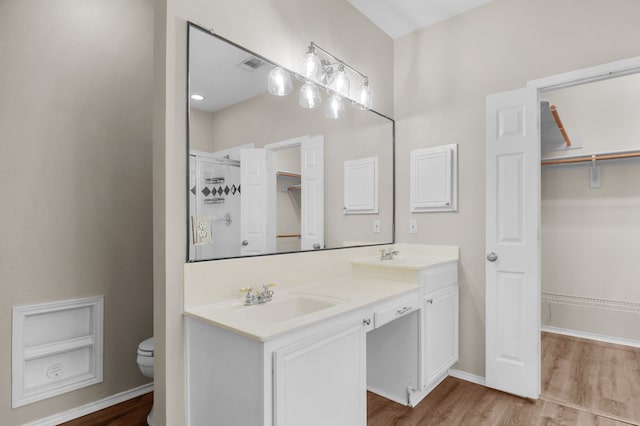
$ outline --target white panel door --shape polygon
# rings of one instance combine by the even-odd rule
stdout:
[[[274,426],[365,426],[367,421],[366,410],[366,352],[365,329],[360,320],[350,320],[341,327],[284,348],[274,352]]]
[[[302,188],[301,195],[301,250],[316,250],[324,247],[324,147],[323,136],[315,136],[303,140],[301,144],[301,184]]]
[[[268,179],[266,149],[243,149],[241,153],[241,241],[241,255],[254,255],[267,253],[268,239],[267,231],[268,217],[267,205]]]
[[[540,367],[540,247],[539,237],[540,215],[539,211],[540,187],[539,105],[536,88],[526,88],[487,96],[486,109],[486,337],[486,386],[530,398],[539,398],[541,384]]]

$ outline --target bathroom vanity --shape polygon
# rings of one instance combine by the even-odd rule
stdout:
[[[306,279],[298,284],[278,286],[272,301],[260,305],[244,306],[244,299],[238,296],[225,300],[221,297],[198,304],[189,290],[203,291],[189,282],[201,280],[205,273],[189,271],[185,264],[185,303],[188,424],[285,426],[290,425],[366,425],[366,389],[402,404],[414,406],[447,376],[447,370],[458,360],[458,315],[457,248],[407,245],[398,245],[401,253],[393,259],[381,260],[375,248],[341,250],[334,260],[329,253],[319,257],[335,275]]]

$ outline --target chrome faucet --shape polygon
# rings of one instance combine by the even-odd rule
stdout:
[[[255,293],[252,287],[243,288],[239,291],[246,294],[244,306],[248,306],[265,303],[271,301],[274,294],[274,291],[270,289],[276,285],[271,283],[269,284],[264,284],[262,292]]]
[[[392,248],[390,248],[386,249],[380,250],[380,260],[392,260],[394,256],[399,254],[399,251]]]

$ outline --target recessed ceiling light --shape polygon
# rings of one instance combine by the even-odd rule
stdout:
[[[191,94],[191,99],[198,101],[200,101],[204,100],[204,97],[201,95],[197,94],[193,94],[192,96]]]

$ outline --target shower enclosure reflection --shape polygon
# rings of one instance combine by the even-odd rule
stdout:
[[[189,202],[189,210],[193,216],[199,218],[195,226],[191,225],[192,230],[199,231],[201,227],[208,231],[208,236],[215,235],[215,242],[210,238],[199,244],[193,244],[199,240],[197,234],[190,237],[189,259],[208,259],[232,257],[240,256],[240,247],[237,243],[240,237],[240,223],[237,219],[240,214],[240,159],[234,159],[228,154],[222,155],[214,153],[191,151],[189,158],[190,183]]]
[[[327,118],[321,109],[300,108],[297,91],[305,81],[292,73],[293,92],[288,96],[273,96],[267,92],[267,76],[276,65],[263,58],[190,23],[189,31],[189,260],[193,261],[342,247],[352,245],[393,243],[393,120],[372,111],[347,108],[340,119]],[[345,209],[343,172],[345,161],[378,157],[377,191],[379,211],[356,214]],[[373,221],[380,221],[379,232],[374,232]]]

